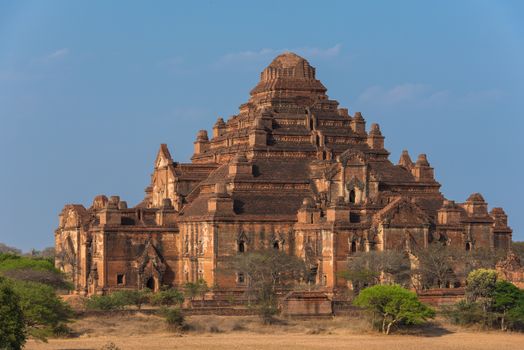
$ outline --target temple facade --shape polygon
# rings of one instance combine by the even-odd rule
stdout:
[[[149,185],[142,202],[131,208],[117,196],[96,196],[89,208],[76,204],[66,205],[59,216],[59,226],[55,232],[57,266],[71,276],[76,292],[80,294],[103,293],[126,288],[150,288],[157,291],[162,285],[178,286],[202,278],[217,290],[230,291],[243,289],[248,281],[241,273],[225,272],[223,268],[230,256],[260,249],[277,249],[303,258],[310,270],[310,281],[329,293],[347,288],[347,282],[336,273],[345,269],[349,257],[357,252],[395,249],[409,253],[435,242],[465,250],[484,248],[509,250],[512,234],[502,207],[490,210],[482,195],[474,193],[462,204],[444,198],[426,154],[419,154],[414,162],[405,150],[396,165],[391,162],[378,123],[367,128],[361,112],[350,113],[328,97],[326,88],[316,77],[316,70],[304,58],[292,53],[285,53],[275,58],[261,74],[259,83],[251,90],[249,102],[240,105],[239,113],[226,120],[218,117],[210,136],[205,129],[197,133],[191,163],[177,163],[164,143],[160,146]]]

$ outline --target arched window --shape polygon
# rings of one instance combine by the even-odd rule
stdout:
[[[273,247],[275,250],[279,250],[280,246],[279,248],[279,243],[280,242],[276,241],[273,243]]]
[[[239,240],[238,247],[238,252],[242,253],[245,252],[245,242],[241,240],[240,242]]]
[[[351,203],[355,203],[356,197],[355,191],[353,190],[351,190],[349,194],[349,202]]]
[[[470,242],[467,242],[465,247],[466,251],[470,251],[471,250],[471,246]]]
[[[351,243],[351,247],[350,249],[351,253],[355,253],[357,250],[357,246],[355,241],[352,241]]]

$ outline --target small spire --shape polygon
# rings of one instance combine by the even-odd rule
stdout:
[[[206,130],[199,130],[197,134],[197,141],[200,141],[205,142],[209,141],[208,135]]]
[[[226,126],[226,125],[222,117],[219,117],[214,125],[214,127],[216,127],[221,128]]]
[[[419,154],[418,159],[417,157],[416,165],[419,166],[430,166],[429,162],[428,162],[426,154]]]
[[[402,166],[408,169],[411,169],[413,165],[413,163],[407,150],[403,149],[402,153],[398,162],[398,165]]]
[[[378,136],[382,136],[381,131],[379,126],[380,125],[376,123],[372,123],[369,135]]]
[[[364,121],[364,117],[363,119],[361,112],[355,112],[355,114],[353,120],[356,121]]]

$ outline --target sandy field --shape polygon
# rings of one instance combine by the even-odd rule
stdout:
[[[524,349],[524,334],[476,331],[462,329],[437,323],[419,330],[411,331],[411,334],[397,334],[384,336],[369,330],[365,323],[345,318],[340,318],[325,320],[290,320],[278,325],[262,326],[255,317],[231,317],[203,316],[187,318],[191,329],[182,333],[170,331],[159,317],[140,314],[131,318],[118,316],[81,319],[74,324],[75,337],[64,339],[50,339],[48,344],[31,340],[27,343],[25,349],[98,350],[111,341],[121,350],[167,349],[293,349],[347,349],[386,350],[425,350],[436,349],[515,350]]]

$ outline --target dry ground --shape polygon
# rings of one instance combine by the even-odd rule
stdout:
[[[181,334],[170,331],[159,317],[139,314],[134,316],[90,317],[78,320],[72,327],[76,333],[77,337],[66,339],[52,339],[47,343],[29,341],[25,349],[97,350],[109,342],[115,343],[121,350],[170,349],[243,349],[314,349],[419,350],[439,349],[512,350],[524,349],[524,335],[498,332],[485,332],[461,329],[437,323],[406,335],[383,336],[369,330],[367,324],[363,321],[341,317],[333,319],[311,320],[289,320],[277,325],[263,326],[253,317],[192,316],[187,319],[191,329]]]

